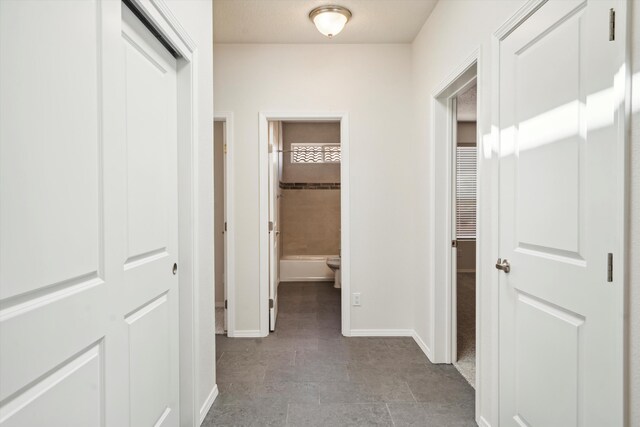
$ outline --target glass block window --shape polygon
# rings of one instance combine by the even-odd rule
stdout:
[[[291,145],[291,163],[300,164],[311,164],[334,163],[340,163],[341,159],[341,148],[340,144],[309,144],[295,143]]]

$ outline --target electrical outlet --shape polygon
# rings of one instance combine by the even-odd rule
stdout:
[[[355,306],[361,306],[361,294],[359,293],[353,293],[352,296],[352,305]]]

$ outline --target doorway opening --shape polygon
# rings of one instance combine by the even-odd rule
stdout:
[[[452,244],[452,331],[454,335],[452,342],[452,350],[453,364],[471,386],[475,388],[476,354],[476,280],[477,190],[477,87],[475,84],[460,93],[453,99],[452,112],[455,118],[453,125],[452,164],[455,185],[452,186]]]
[[[433,342],[431,362],[453,364],[476,391],[476,405],[483,388],[477,386],[482,373],[481,352],[474,351],[481,348],[480,324],[478,320],[482,317],[480,301],[482,252],[474,250],[482,245],[482,236],[475,233],[479,223],[477,206],[482,206],[484,200],[477,191],[482,171],[478,168],[482,141],[476,136],[484,132],[476,118],[482,116],[478,98],[482,91],[482,83],[478,78],[480,51],[476,50],[434,90],[432,120],[434,124],[432,162],[433,173],[432,188],[432,226],[434,262],[432,277],[434,298],[432,305]],[[444,228],[435,225],[444,224]]]
[[[226,301],[225,270],[225,213],[225,206],[226,192],[224,191],[225,185],[224,161],[226,141],[225,140],[225,129],[226,123],[222,120],[214,120],[214,165],[213,169],[214,173],[214,255],[215,265],[214,269],[215,273],[214,281],[215,291],[215,334],[225,334],[227,330],[227,326],[225,305]]]
[[[277,330],[279,318],[295,317],[305,321],[299,313],[305,312],[309,317],[328,316],[333,318],[320,320],[342,331],[342,335],[349,335],[348,296],[349,279],[348,222],[348,144],[346,115],[315,115],[261,115],[261,274],[261,337]],[[307,301],[299,307],[293,306],[298,300]]]
[[[281,306],[279,296],[307,296],[307,311],[317,310],[337,314],[339,326],[341,274],[340,263],[340,172],[341,149],[339,121],[269,121],[269,145],[270,149],[269,172],[269,230],[270,234],[269,259],[270,302],[269,331],[274,332],[280,307],[285,315],[296,309],[293,301],[286,301],[288,305]],[[318,289],[322,289],[323,300],[319,301]],[[281,282],[283,287],[279,293]]]

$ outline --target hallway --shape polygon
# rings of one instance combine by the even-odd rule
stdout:
[[[340,290],[333,288],[331,283],[282,283],[279,288],[280,311],[276,331],[264,339],[229,338],[216,335],[217,381],[220,393],[202,426],[240,425],[245,426],[345,426],[389,425],[458,426],[474,426],[474,391],[453,366],[431,364],[412,338],[346,338],[341,335]]]

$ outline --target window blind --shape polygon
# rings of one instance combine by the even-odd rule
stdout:
[[[477,151],[475,146],[457,146],[456,165],[457,172],[456,181],[456,239],[476,239],[476,191],[477,169]]]

